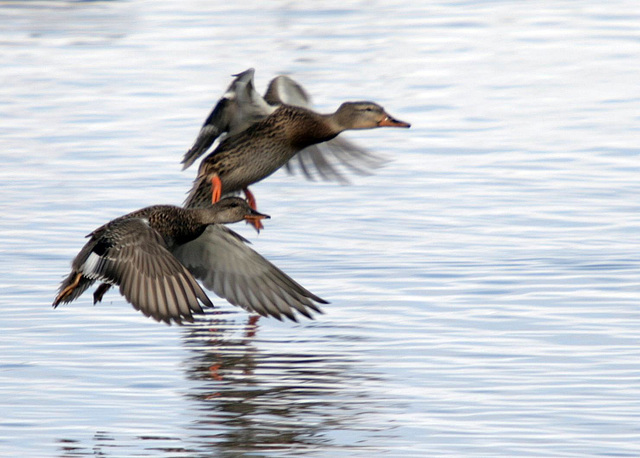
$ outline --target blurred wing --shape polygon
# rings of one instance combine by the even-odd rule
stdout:
[[[203,125],[194,144],[184,157],[182,161],[184,170],[188,167],[198,158],[208,150],[217,138],[224,134],[234,135],[244,130],[252,124],[272,113],[277,107],[270,106],[255,89],[253,83],[254,69],[250,68],[236,76]]]
[[[288,173],[294,173],[297,167],[307,179],[314,180],[316,173],[322,180],[333,181],[348,184],[349,180],[344,175],[344,169],[359,175],[371,175],[374,169],[381,167],[387,161],[383,158],[373,154],[361,148],[348,140],[337,137],[329,141],[308,147],[296,154],[285,166]]]
[[[280,75],[271,81],[265,94],[264,99],[269,105],[277,105],[284,104],[297,106],[305,108],[312,109],[312,105],[311,98],[301,85],[289,77],[284,75]]]
[[[244,130],[252,124],[262,119],[275,111],[277,107],[268,104],[262,96],[254,89],[253,78],[235,82],[235,102],[236,106],[233,119],[229,131],[229,135],[234,135]]]
[[[193,321],[192,312],[204,313],[198,301],[209,307],[213,305],[191,274],[168,250],[162,237],[142,219],[130,219],[107,225],[95,240],[84,260],[78,267],[85,277],[111,284],[119,285],[121,294],[137,309],[159,321],[170,322]]]
[[[255,251],[246,245],[246,240],[234,232],[221,225],[210,225],[200,237],[174,250],[174,254],[206,287],[233,304],[264,316],[272,316],[281,320],[283,315],[292,320],[296,321],[293,308],[306,317],[312,318],[310,310],[322,313],[314,302],[326,304],[327,302],[311,293]]]
[[[204,123],[192,147],[185,154],[182,161],[183,169],[187,168],[209,149],[215,140],[229,129],[229,125],[233,116],[232,112],[234,101],[226,97],[222,97],[218,102]]]

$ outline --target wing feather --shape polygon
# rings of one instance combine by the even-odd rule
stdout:
[[[159,321],[172,322],[193,321],[192,313],[202,313],[201,303],[207,306],[213,305],[193,276],[168,249],[163,239],[158,232],[151,228],[146,221],[138,218],[130,218],[122,220],[116,220],[94,232],[91,239],[75,259],[73,265],[76,270],[92,281],[98,280],[105,283],[119,286],[121,293],[134,308]]]
[[[313,302],[326,304],[327,302],[307,290],[270,262],[248,246],[243,239],[232,231],[221,225],[212,225],[197,239],[176,248],[173,253],[206,287],[233,304],[263,315],[268,315],[281,319],[283,315],[289,318],[295,317],[294,309],[306,316],[311,316],[310,310],[320,312],[319,306]]]

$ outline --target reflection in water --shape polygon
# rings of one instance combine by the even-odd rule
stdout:
[[[333,439],[326,434],[330,430],[353,429],[358,423],[356,415],[365,415],[373,407],[366,405],[372,401],[364,394],[354,395],[344,393],[364,379],[373,380],[376,378],[356,373],[353,357],[325,351],[319,357],[305,351],[265,352],[255,343],[259,341],[259,325],[250,319],[244,327],[225,320],[212,321],[208,325],[189,328],[184,337],[185,345],[194,353],[186,362],[188,378],[203,382],[187,395],[198,402],[199,417],[191,426],[194,440],[211,452],[219,452],[296,450],[332,446]],[[295,342],[281,342],[288,349],[299,348]]]
[[[93,447],[89,449],[78,441],[69,439],[61,439],[57,441],[59,445],[60,453],[59,457],[63,458],[83,456],[107,456],[112,455],[109,450],[120,446],[112,435],[104,431],[96,431],[92,438]]]
[[[192,457],[198,452],[184,447],[180,438],[176,437],[140,436],[129,440],[125,440],[113,434],[103,431],[97,431],[91,439],[92,446],[89,448],[80,441],[68,439],[58,439],[59,458],[65,458],[95,456],[111,456],[118,457],[130,455],[131,446],[135,446],[137,442],[144,441],[143,447],[148,453],[136,451],[135,456],[155,456],[159,451],[175,458],[180,457]]]
[[[59,457],[102,456],[127,456],[134,449],[136,456],[153,456],[159,452],[174,457],[243,456],[269,452],[278,456],[289,453],[315,452],[330,453],[340,450],[364,452],[376,446],[366,444],[376,435],[377,440],[396,437],[388,410],[399,411],[390,399],[380,399],[379,387],[388,384],[380,377],[366,372],[364,363],[354,356],[353,347],[341,348],[335,345],[335,334],[325,336],[320,325],[315,335],[296,333],[296,329],[282,329],[274,334],[265,328],[262,333],[256,317],[245,318],[241,321],[226,318],[225,314],[218,312],[216,318],[185,326],[180,330],[185,352],[182,364],[185,374],[180,390],[188,402],[178,402],[179,408],[166,413],[170,434],[127,434],[128,429],[99,430],[82,439],[73,434],[57,436],[56,445]],[[178,414],[184,424],[176,425],[170,420]],[[163,423],[161,407],[153,421]],[[345,337],[351,341],[360,341],[355,336]],[[234,318],[239,315],[233,311],[227,315]],[[326,329],[335,333],[334,327]]]

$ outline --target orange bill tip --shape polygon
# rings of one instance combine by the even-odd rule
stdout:
[[[403,121],[398,120],[392,117],[387,115],[384,119],[379,122],[378,125],[380,127],[397,127],[408,128],[412,125],[411,124]]]

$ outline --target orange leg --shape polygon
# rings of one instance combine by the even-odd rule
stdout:
[[[220,200],[222,192],[222,183],[218,175],[216,174],[211,178],[212,188],[212,204],[216,203]]]
[[[248,203],[252,209],[257,210],[257,205],[255,197],[247,187],[243,189],[246,199]],[[247,220],[247,223],[253,225],[256,230],[259,233],[261,229],[264,229],[264,227],[260,220]]]

